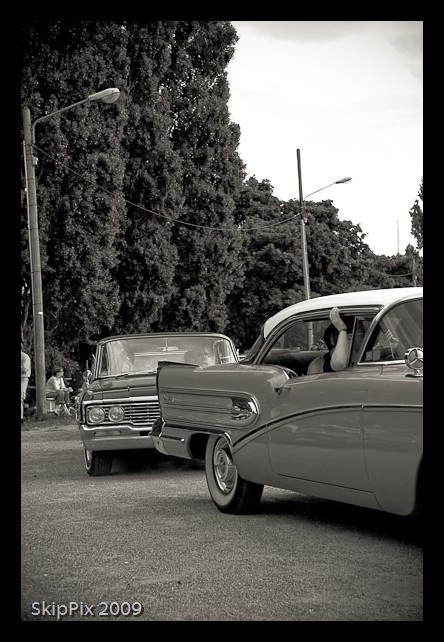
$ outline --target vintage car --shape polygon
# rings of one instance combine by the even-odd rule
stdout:
[[[111,471],[113,458],[116,452],[131,449],[154,449],[151,437],[151,432],[154,421],[160,414],[156,386],[157,363],[168,361],[194,364],[198,366],[238,362],[237,352],[232,341],[224,335],[217,333],[203,333],[179,332],[174,333],[159,333],[112,336],[102,339],[97,346],[88,383],[80,397],[78,411],[78,426],[84,448],[84,459],[87,473],[92,476],[108,475]]]
[[[345,293],[306,300],[284,309],[266,321],[246,360],[206,368],[165,364],[159,366],[157,381],[161,413],[151,432],[156,448],[166,455],[203,460],[210,497],[221,512],[246,513],[257,509],[265,485],[405,516],[416,512],[422,506],[423,486],[423,356],[423,288],[410,287]],[[347,327],[349,342],[349,362],[345,370],[307,375],[308,363],[324,352],[323,337],[332,307],[338,307]]]

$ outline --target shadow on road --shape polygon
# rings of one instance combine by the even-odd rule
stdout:
[[[167,471],[176,470],[184,470],[188,469],[193,470],[204,470],[203,462],[192,460],[188,460],[175,457],[170,457],[163,455],[156,450],[152,449],[142,450],[128,451],[116,454],[113,463],[112,474],[133,473],[142,473],[149,472],[153,470],[159,471],[163,470]]]
[[[416,545],[422,549],[423,543],[423,518],[416,516],[399,516],[374,510],[289,492],[287,496],[269,497],[265,494],[260,505],[260,513],[277,516],[281,515],[287,517],[292,514],[297,520],[303,520],[325,524],[357,533],[361,532],[367,536],[372,534],[376,537],[392,538],[399,542]]]

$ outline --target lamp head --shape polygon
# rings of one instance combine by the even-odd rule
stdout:
[[[342,183],[347,183],[351,181],[353,179],[351,177],[347,177],[340,179],[334,182],[337,184]]]
[[[118,100],[121,91],[117,88],[109,88],[88,96],[88,101],[95,101],[99,100],[106,103],[112,103]]]

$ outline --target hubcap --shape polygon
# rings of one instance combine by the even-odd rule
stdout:
[[[213,468],[216,482],[222,493],[229,494],[234,488],[237,478],[237,471],[232,459],[228,443],[224,437],[217,442],[213,456]]]

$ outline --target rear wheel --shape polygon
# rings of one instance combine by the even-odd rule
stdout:
[[[105,452],[92,451],[85,448],[84,451],[84,460],[87,473],[91,476],[104,476],[110,474],[111,471],[113,458],[109,453]]]
[[[246,481],[240,476],[234,463],[229,444],[225,436],[212,436],[208,439],[205,458],[205,471],[208,488],[213,501],[221,512],[236,514],[244,514],[253,512],[259,505],[263,490],[263,485]]]

